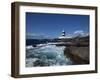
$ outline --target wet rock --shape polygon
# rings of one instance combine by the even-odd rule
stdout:
[[[69,58],[74,61],[74,64],[89,64],[89,47],[81,47],[73,46],[69,46],[71,47],[66,47],[64,51],[64,55],[67,57],[71,57]]]

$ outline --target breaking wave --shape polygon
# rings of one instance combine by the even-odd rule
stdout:
[[[64,52],[65,46],[59,46],[59,47],[55,45],[45,44],[40,44],[35,47],[29,46],[26,47],[26,67],[30,67],[41,66],[54,66],[67,65],[72,64],[72,62],[68,57],[67,59],[64,55]]]

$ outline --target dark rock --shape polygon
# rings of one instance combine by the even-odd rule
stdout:
[[[89,64],[89,47],[79,47],[75,46],[77,47],[73,46],[69,46],[71,47],[66,47],[65,51],[64,49],[64,54],[66,57],[70,57],[70,58],[74,63],[75,64]]]

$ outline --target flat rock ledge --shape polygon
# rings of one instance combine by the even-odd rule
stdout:
[[[89,64],[89,47],[87,47],[89,46],[85,47],[80,46],[82,47],[73,46],[69,46],[71,47],[66,47],[64,51],[64,54],[65,56],[70,58],[74,63],[75,64]]]

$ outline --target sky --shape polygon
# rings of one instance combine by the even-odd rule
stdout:
[[[89,15],[73,15],[69,14],[71,15],[67,14],[58,14],[42,13],[38,13],[26,12],[26,34],[37,35],[43,35],[55,38],[59,37],[61,34],[62,30],[65,30],[66,34],[67,36],[67,34],[71,34],[71,35],[78,32],[81,33],[89,33]]]

